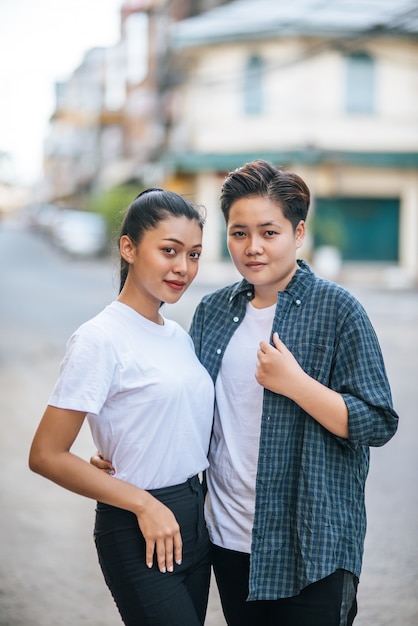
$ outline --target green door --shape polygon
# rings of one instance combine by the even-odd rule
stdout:
[[[340,248],[343,260],[352,261],[377,261],[398,262],[399,216],[399,199],[363,198],[316,198],[315,212],[312,220],[315,248],[324,245],[335,245]]]

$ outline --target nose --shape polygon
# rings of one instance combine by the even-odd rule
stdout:
[[[258,254],[262,254],[263,251],[262,242],[259,237],[250,237],[247,242],[246,250],[245,251],[246,255],[251,256],[257,255]]]
[[[181,255],[176,258],[176,262],[173,271],[175,273],[183,276],[187,273],[188,265],[186,256]]]

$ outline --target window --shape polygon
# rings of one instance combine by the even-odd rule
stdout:
[[[264,67],[264,62],[262,58],[257,55],[253,55],[248,58],[245,69],[244,80],[244,110],[247,115],[257,115],[263,112],[263,89]]]
[[[399,198],[345,197],[324,198],[318,197],[315,202],[315,213],[313,229],[315,249],[326,244],[339,247],[344,261],[393,262],[399,262],[399,233],[400,203]]]
[[[125,23],[126,68],[128,84],[133,85],[138,85],[144,80],[147,74],[148,58],[148,18],[147,14],[140,12],[129,15]]]
[[[346,57],[346,112],[354,114],[372,114],[375,110],[375,63],[373,58],[367,53],[354,53]]]

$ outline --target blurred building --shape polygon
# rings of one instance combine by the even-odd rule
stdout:
[[[418,277],[418,5],[412,0],[336,0],[332,1],[298,0],[288,3],[271,0],[236,0],[205,14],[174,25],[171,38],[176,66],[183,74],[183,82],[177,89],[168,143],[167,162],[173,175],[188,176],[200,200],[206,203],[215,219],[209,225],[214,234],[222,229],[218,206],[219,190],[226,172],[254,158],[263,158],[297,171],[308,183],[314,195],[313,212],[310,221],[316,246],[324,244],[338,246],[346,263],[375,264],[379,271],[395,266],[403,268],[405,277]],[[212,236],[209,240],[213,259],[222,254],[222,238]]]
[[[116,128],[116,133],[120,135],[120,116],[117,111],[106,107],[106,72],[108,59],[116,53],[113,49],[95,48],[87,52],[82,63],[67,81],[56,84],[56,107],[49,124],[49,131],[45,140],[44,155],[44,170],[48,196],[55,201],[60,200],[69,200],[73,203],[77,203],[77,198],[92,187],[101,168],[106,164],[105,157],[108,153],[109,136],[112,132],[112,128]],[[117,159],[122,153],[121,149],[114,150],[110,152]]]
[[[222,4],[222,0],[121,0],[120,23],[120,40],[114,47],[89,49],[80,65],[67,80],[56,85],[56,107],[50,121],[44,149],[44,167],[47,201],[63,200],[76,205],[85,194],[131,180],[152,179],[160,175],[159,161],[165,146],[166,108],[164,94],[169,83],[169,30],[171,23]]]
[[[114,49],[90,54],[59,94],[46,153],[46,172],[56,193],[110,185],[134,178],[148,184],[162,184],[190,195],[209,209],[205,239],[205,258],[214,261],[225,258],[224,227],[218,205],[220,187],[227,172],[254,158],[263,158],[298,172],[308,183],[313,194],[312,214],[308,222],[314,247],[331,246],[338,249],[346,266],[375,269],[379,278],[409,282],[418,280],[418,8],[415,0],[294,0],[291,4],[280,0],[234,0],[229,2],[166,0],[129,0],[121,7],[121,41]],[[73,107],[70,94],[78,93],[78,103]]]
[[[12,159],[9,153],[0,150],[0,222],[3,216],[9,216],[26,204],[29,200],[30,194],[28,189],[22,186],[18,186],[12,182],[14,178],[13,164]]]

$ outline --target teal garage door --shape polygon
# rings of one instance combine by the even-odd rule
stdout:
[[[313,232],[315,248],[324,245],[335,245],[340,248],[343,260],[350,261],[374,261],[397,262],[399,257],[399,199],[393,198],[388,199],[372,198],[317,198],[315,202],[315,209],[311,224]],[[308,228],[310,223],[308,217]]]

